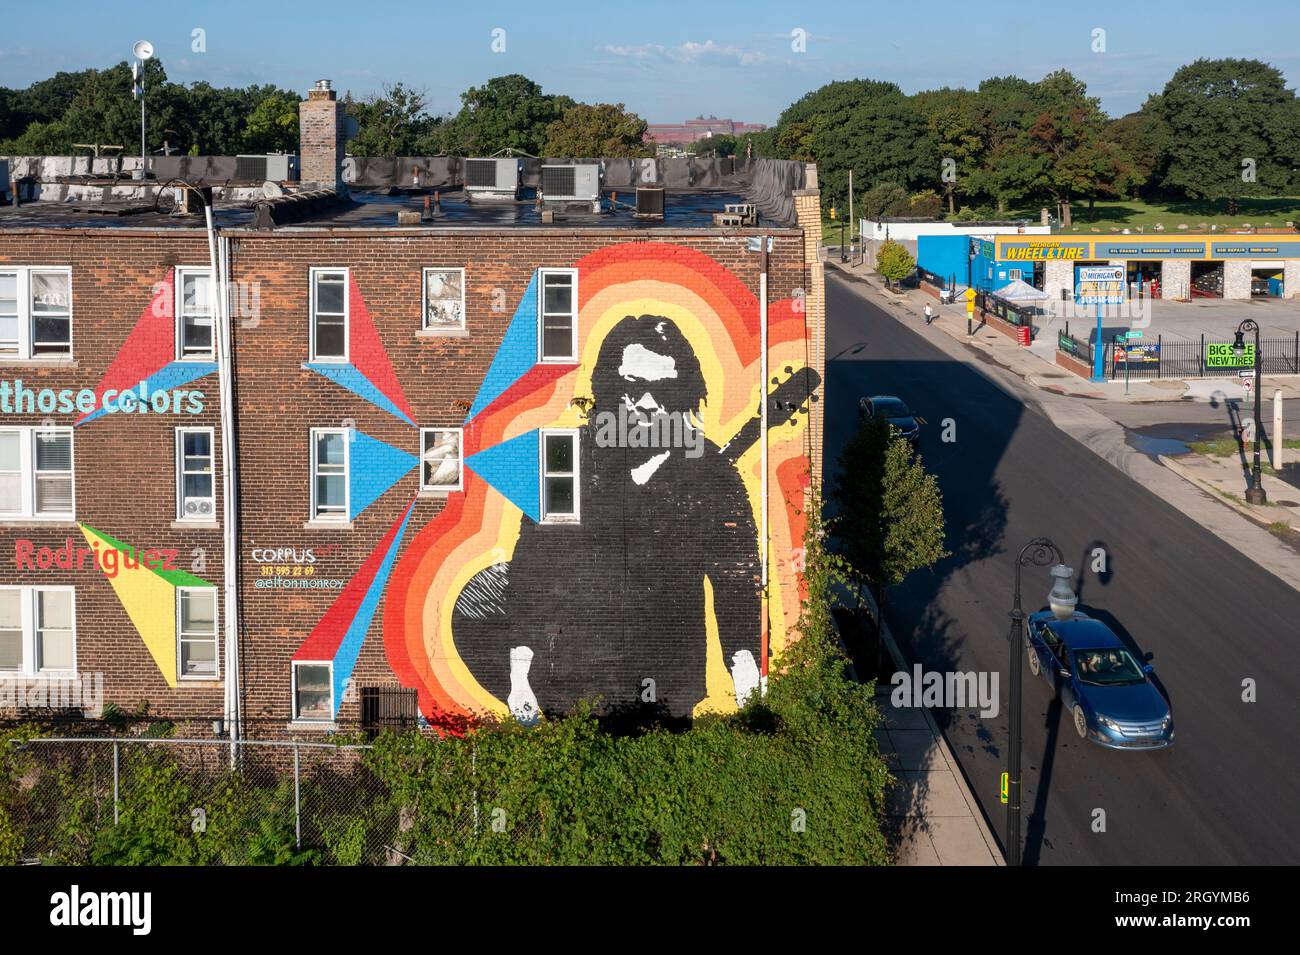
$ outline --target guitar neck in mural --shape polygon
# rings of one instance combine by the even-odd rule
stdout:
[[[810,403],[817,398],[815,393],[821,381],[819,374],[811,368],[803,368],[793,372],[768,395],[768,430],[773,430],[790,422],[797,423],[798,416],[807,416],[810,411]],[[720,451],[733,464],[757,442],[761,433],[762,423],[761,413],[752,417]]]

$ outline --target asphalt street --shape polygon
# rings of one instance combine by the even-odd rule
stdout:
[[[1060,546],[1074,570],[1080,608],[1108,623],[1136,652],[1149,658],[1174,710],[1176,746],[1160,752],[1112,752],[1080,739],[1045,683],[1024,671],[1025,864],[1218,864],[1299,862],[1300,730],[1300,594],[1054,426],[1032,401],[982,374],[975,359],[955,360],[931,342],[943,332],[900,323],[866,298],[852,282],[828,273],[826,460],[828,471],[857,424],[856,403],[864,394],[900,395],[925,422],[918,449],[943,488],[950,555],[931,571],[918,571],[888,595],[886,618],[910,663],[932,670],[998,672],[1001,704],[997,717],[984,718],[973,708],[935,714],[996,834],[1005,836],[1005,808],[999,803],[999,774],[1005,769],[1008,728],[1008,629],[1016,552],[1032,537],[1047,535]],[[1051,580],[1044,568],[1024,571],[1023,588],[1026,612],[1044,607]],[[1108,560],[1104,574],[1091,570],[1093,549],[1102,547]],[[1243,701],[1243,681],[1254,681],[1256,702]],[[955,426],[955,441],[941,440],[946,418]],[[1188,421],[1209,423],[1209,415],[1188,409]]]

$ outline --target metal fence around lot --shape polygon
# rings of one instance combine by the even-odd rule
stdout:
[[[400,800],[370,763],[371,746],[283,741],[239,741],[148,737],[72,738],[38,737],[0,747],[0,850],[7,839],[17,840],[19,861],[25,864],[157,864],[161,861],[196,865],[303,864],[398,865],[416,861],[412,855],[423,851],[423,861],[483,861],[483,844],[503,838],[517,844],[542,842],[545,837],[535,813],[524,812],[506,828],[493,823],[494,781],[473,777],[471,791],[452,813],[442,812],[421,819],[419,807]]]
[[[18,779],[6,807],[25,862],[49,864],[129,864],[160,831],[178,833],[175,861],[194,864],[281,864],[297,862],[389,863],[399,827],[393,813],[384,811],[388,789],[363,761],[365,746],[265,741],[237,743],[234,761],[230,742],[219,740],[125,737],[117,738],[34,738],[4,754]]]
[[[1128,339],[1121,343],[1110,341],[1104,343],[1104,367],[1111,380],[1134,379],[1237,378],[1254,366],[1237,364],[1238,359],[1221,354],[1212,358],[1209,348],[1217,346],[1220,352],[1226,352],[1229,342],[1208,342],[1203,334],[1199,341],[1170,339],[1158,334],[1154,340]],[[1260,375],[1300,375],[1300,331],[1292,338],[1265,338],[1260,341]],[[1058,333],[1057,350],[1085,362],[1091,367],[1095,354],[1093,342],[1081,340],[1069,333],[1068,329]]]

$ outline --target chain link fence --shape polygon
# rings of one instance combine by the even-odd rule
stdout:
[[[0,752],[9,781],[3,807],[20,845],[20,861],[26,864],[153,864],[160,860],[198,865],[301,864],[393,865],[411,861],[403,834],[414,825],[413,813],[398,805],[367,760],[368,745],[127,737],[101,738],[37,738]],[[462,824],[443,834],[452,841],[465,841],[479,829],[478,806],[468,806]]]

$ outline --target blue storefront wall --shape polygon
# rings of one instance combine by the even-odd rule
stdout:
[[[917,261],[918,267],[939,277],[945,283],[954,282],[958,286],[965,286],[968,280],[970,237],[965,235],[920,235],[917,239]]]
[[[1017,270],[1022,281],[1031,282],[1033,275],[1033,262],[1000,262],[983,254],[970,255],[973,245],[970,236],[922,236],[917,239],[918,246],[917,261],[918,267],[939,277],[946,285],[953,280],[958,288],[965,287],[969,282],[979,290],[996,290],[1013,281],[1012,272]],[[984,242],[984,247],[991,250],[992,242]]]

